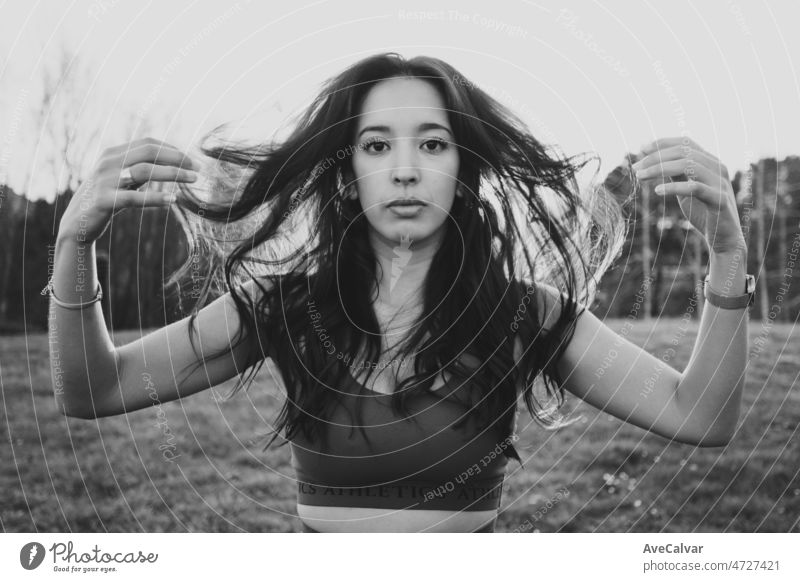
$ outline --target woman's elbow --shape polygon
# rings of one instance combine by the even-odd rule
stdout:
[[[697,443],[695,446],[703,448],[722,447],[726,446],[730,443],[732,439],[732,435],[728,435],[724,436],[716,436],[709,438],[704,439]]]
[[[81,419],[88,420],[93,420],[99,417],[93,411],[71,409],[67,407],[62,405],[58,405],[59,412],[65,417]]]
[[[714,447],[722,447],[726,446],[732,441],[735,434],[735,425],[733,426],[714,427],[716,429],[707,431],[696,443],[697,447],[709,448]]]
[[[86,406],[77,406],[66,401],[61,395],[57,394],[55,400],[57,410],[63,416],[71,418],[76,418],[88,420],[92,420],[99,417],[96,410],[92,407],[87,408]]]

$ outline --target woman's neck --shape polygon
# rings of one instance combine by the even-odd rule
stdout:
[[[374,234],[370,237],[379,270],[380,280],[377,289],[373,289],[372,296],[376,306],[388,310],[412,309],[422,302],[424,284],[426,277],[439,243],[431,237],[421,241],[415,241],[409,237],[402,237],[400,241],[392,241]]]

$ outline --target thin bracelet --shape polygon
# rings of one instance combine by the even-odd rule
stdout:
[[[41,291],[40,295],[49,295],[55,304],[67,309],[80,310],[101,300],[103,295],[100,283],[98,282],[97,292],[94,298],[86,302],[78,303],[67,303],[57,298],[54,292],[52,277],[50,278],[46,287]]]

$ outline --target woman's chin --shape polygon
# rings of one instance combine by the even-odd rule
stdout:
[[[423,219],[411,220],[382,220],[379,222],[370,222],[370,228],[374,234],[378,234],[383,241],[390,241],[399,245],[410,242],[417,244],[427,240],[433,240],[439,237],[443,237],[445,233],[446,220],[441,222],[434,220],[430,220],[431,216]]]
[[[439,230],[428,224],[402,224],[398,225],[392,225],[384,230],[387,239],[395,242],[398,244],[406,244],[410,242],[417,244],[423,241],[434,238],[439,234]]]

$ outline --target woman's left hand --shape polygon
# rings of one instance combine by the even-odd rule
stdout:
[[[642,148],[643,157],[632,166],[638,180],[664,179],[685,176],[689,181],[674,182],[670,181],[655,187],[656,195],[676,196],[683,213],[693,226],[704,235],[711,251],[715,253],[731,252],[742,249],[745,244],[733,190],[726,167],[714,156],[704,150],[693,141],[685,137],[660,138]]]

